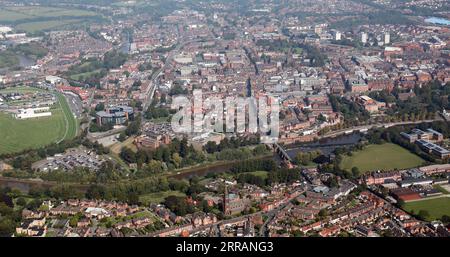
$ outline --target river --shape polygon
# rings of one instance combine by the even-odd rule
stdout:
[[[320,150],[325,155],[331,154],[336,148],[346,146],[357,144],[362,138],[360,133],[351,133],[353,134],[339,136],[334,138],[326,138],[315,142],[305,143],[298,145],[291,145],[286,147],[287,152],[293,159],[299,151],[307,151]],[[229,171],[233,165],[241,161],[242,160],[235,160],[237,161],[209,165],[187,169],[182,171],[178,174],[171,175],[169,176],[178,179],[188,179],[194,177],[202,177],[212,173],[221,173]],[[25,180],[21,180],[9,178],[4,178],[0,177],[0,187],[6,187],[17,188],[23,191],[27,192],[31,186],[37,186],[50,187],[56,184],[53,182],[45,182]],[[277,154],[260,157],[263,160],[272,159],[278,162],[282,161]],[[87,185],[78,185],[86,190]]]
[[[450,25],[450,20],[444,18],[434,17],[430,17],[426,19],[425,18],[425,22],[426,22],[439,25]]]
[[[293,160],[299,151],[307,151],[320,150],[323,154],[327,156],[331,154],[336,148],[340,147],[353,145],[358,143],[362,138],[360,133],[351,133],[353,134],[343,135],[338,137],[332,138],[327,138],[320,140],[316,142],[304,143],[300,145],[291,145],[286,147],[286,151]],[[193,168],[188,171],[181,172],[180,174],[174,175],[172,177],[180,179],[188,179],[194,176],[204,176],[208,174],[215,173],[221,173],[229,171],[233,164],[240,161],[236,161],[233,163],[227,163],[203,167]],[[277,154],[273,154],[275,155],[263,157],[262,159],[274,159],[277,163],[281,162],[280,158]]]
[[[362,138],[359,132],[354,133],[333,138],[325,138],[320,140],[316,142],[299,144],[300,145],[290,145],[286,147],[286,151],[291,158],[294,159],[298,152],[302,151],[305,152],[319,150],[326,156],[330,155],[336,148],[341,147],[354,145],[358,143]]]

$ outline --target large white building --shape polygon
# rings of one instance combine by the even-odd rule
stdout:
[[[364,31],[361,35],[361,42],[364,44],[366,44],[368,40],[368,34],[365,32]]]
[[[388,32],[384,34],[384,43],[385,45],[390,44],[390,32],[389,34]]]
[[[12,31],[12,28],[7,26],[0,26],[0,33],[7,33]]]
[[[47,117],[52,115],[52,113],[50,111],[49,113],[50,107],[39,107],[41,108],[37,108],[19,109],[19,110],[17,114],[15,114],[15,118],[18,119],[26,119],[30,118]]]

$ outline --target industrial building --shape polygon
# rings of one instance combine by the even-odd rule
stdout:
[[[107,124],[120,125],[125,123],[129,120],[133,120],[134,118],[134,112],[132,107],[126,106],[114,106],[116,107],[111,107],[109,108],[105,111],[100,111],[96,113],[97,124],[101,126]]]
[[[52,115],[52,113],[50,111],[49,113],[50,107],[41,107],[39,108],[33,108],[23,109],[19,109],[17,114],[15,114],[15,118],[18,119],[25,119],[43,117],[47,117]]]

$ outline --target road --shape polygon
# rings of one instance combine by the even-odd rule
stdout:
[[[199,40],[201,39],[184,41],[183,39],[180,39],[177,44],[176,48],[169,53],[168,56],[165,61],[164,65],[156,72],[152,74],[149,87],[147,87],[146,96],[147,96],[145,100],[144,99],[143,111],[147,110],[153,99],[154,94],[158,86],[158,81],[159,77],[165,69],[169,68],[172,66],[172,62],[175,55],[177,55],[182,48],[186,45],[194,42],[201,41]],[[182,43],[179,42],[181,41]]]
[[[351,128],[342,129],[337,131],[333,131],[326,134],[318,137],[320,139],[325,138],[334,137],[345,134],[349,134],[355,131],[367,130],[373,128],[379,128],[383,127],[386,128],[394,126],[403,125],[414,124],[418,124],[426,122],[431,122],[441,120],[439,119],[434,119],[430,120],[410,121],[403,122],[383,123],[379,123],[367,125],[359,126]]]
[[[83,105],[80,98],[76,95],[72,93],[64,93],[64,95],[74,116],[77,118],[80,118],[82,114],[83,110]]]

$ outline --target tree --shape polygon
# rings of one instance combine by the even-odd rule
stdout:
[[[352,176],[355,178],[359,177],[360,175],[360,171],[358,167],[353,167],[351,171],[352,172]]]
[[[321,209],[318,214],[320,218],[321,216],[322,218],[328,216],[328,211],[325,209]]]
[[[124,160],[129,163],[136,163],[136,155],[130,148],[126,147],[123,147],[120,153],[120,157]]]
[[[93,184],[94,185],[90,185],[86,192],[86,197],[89,199],[103,199],[105,194],[105,189],[104,187],[99,185]]]
[[[172,156],[172,160],[176,168],[180,168],[181,167],[182,159],[178,153],[173,153]]]
[[[25,199],[26,198],[20,197],[16,200],[16,204],[20,205],[21,206],[25,206],[27,202]]]
[[[424,210],[419,210],[418,215],[419,218],[423,220],[425,220],[430,216],[428,211]]]
[[[133,205],[137,205],[139,202],[139,196],[136,192],[132,192],[128,194],[128,203]]]
[[[448,223],[450,223],[450,216],[446,215],[444,215],[441,217],[441,221],[447,224]]]
[[[120,142],[124,142],[126,139],[126,133],[125,132],[121,132],[118,139]]]
[[[101,111],[105,110],[105,106],[104,103],[101,102],[99,103],[95,106],[95,111]]]

